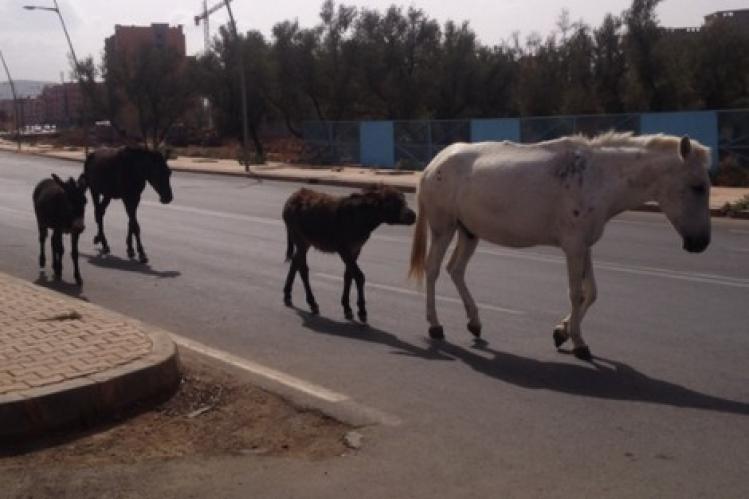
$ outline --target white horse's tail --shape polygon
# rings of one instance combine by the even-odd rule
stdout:
[[[427,248],[427,242],[428,238],[427,231],[427,218],[423,200],[421,194],[421,190],[419,187],[417,194],[418,212],[413,235],[409,275],[409,279],[416,279],[420,284],[423,280],[425,269],[425,263]]]

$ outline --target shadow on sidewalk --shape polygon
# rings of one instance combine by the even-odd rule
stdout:
[[[135,259],[126,259],[110,254],[106,255],[98,254],[96,255],[81,253],[81,256],[85,257],[88,263],[97,267],[132,272],[138,272],[150,276],[154,276],[160,278],[175,278],[181,275],[181,271],[159,271],[155,270],[148,264],[144,264]]]
[[[83,290],[83,286],[78,286],[77,284],[51,278],[47,274],[45,270],[40,270],[37,278],[34,282],[34,284],[41,286],[54,291],[62,293],[71,297],[79,299],[88,302],[89,300],[82,294]]]
[[[549,390],[566,394],[614,400],[652,403],[677,407],[706,410],[744,415],[749,415],[749,403],[741,402],[704,394],[670,382],[652,378],[623,363],[599,357],[594,357],[592,370],[590,365],[540,361],[494,350],[484,340],[477,340],[472,349],[467,349],[447,342],[429,342],[436,350],[463,362],[476,371],[492,378],[524,388]],[[476,350],[490,357],[480,355],[470,350]]]
[[[438,349],[429,347],[422,348],[403,341],[393,334],[373,327],[366,324],[351,321],[339,322],[293,307],[303,322],[302,326],[315,332],[343,338],[352,339],[374,343],[378,343],[395,349],[395,354],[416,357],[431,360],[454,361],[452,357],[440,353]]]

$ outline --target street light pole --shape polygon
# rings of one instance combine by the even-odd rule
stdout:
[[[242,164],[244,165],[246,172],[250,172],[250,164],[248,150],[248,128],[247,105],[246,85],[245,70],[242,46],[241,46],[237,28],[233,14],[230,5],[230,0],[224,0],[224,2],[229,14],[231,27],[233,33],[238,54],[240,75],[242,116],[243,140]]]
[[[85,87],[81,75],[81,68],[70,38],[65,22],[58,5],[57,0],[53,0],[54,7],[50,7],[27,5],[23,6],[24,9],[29,10],[42,10],[54,12],[57,14],[60,21],[73,59],[76,75],[80,87],[82,102],[82,116],[84,132],[84,154],[88,156],[88,129],[86,108]]]
[[[0,61],[1,61],[7,76],[9,83],[13,99],[13,103],[14,115],[16,127],[16,132],[17,148],[20,153],[21,147],[21,142],[20,123],[18,109],[19,104],[18,103],[17,96],[15,90],[14,82],[12,78],[4,58],[0,50]]]

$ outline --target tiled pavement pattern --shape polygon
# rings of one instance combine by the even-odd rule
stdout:
[[[104,314],[80,301],[80,307],[69,300],[58,300],[45,291],[23,284],[0,273],[0,395],[12,393],[57,383],[101,372],[143,357],[152,351],[152,343],[149,337],[141,331],[136,323],[128,322],[114,315]]]

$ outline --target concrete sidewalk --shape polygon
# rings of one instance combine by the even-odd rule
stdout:
[[[287,181],[356,187],[382,183],[394,186],[406,192],[415,192],[420,176],[420,172],[340,166],[326,167],[270,162],[263,165],[253,165],[251,174],[261,179]],[[246,177],[250,174],[235,160],[202,158],[182,156],[169,161],[170,168],[177,171],[206,174],[216,174]],[[734,203],[749,195],[749,188],[711,187],[710,207],[713,216],[727,216],[723,208],[728,203]],[[43,145],[30,146],[24,145],[22,151],[24,153],[77,162],[82,162],[84,158],[83,150],[79,148],[61,149]],[[16,151],[16,144],[0,139],[0,150],[9,151]],[[640,211],[660,211],[656,203],[640,207]],[[734,217],[749,219],[749,211],[727,214]]]
[[[174,344],[164,332],[96,306],[0,273],[0,441],[42,434],[49,431],[90,423],[137,403],[168,394],[177,387],[180,379],[177,351]]]

